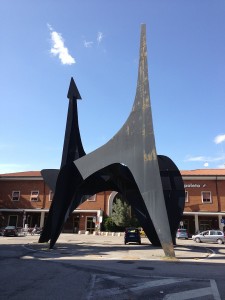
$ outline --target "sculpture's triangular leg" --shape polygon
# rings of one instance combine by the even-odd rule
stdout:
[[[121,163],[126,165],[132,174],[145,204],[164,251],[167,256],[175,256],[173,246],[165,203],[159,169],[155,144],[151,110],[150,103],[150,98],[148,77],[147,60],[146,33],[145,25],[142,25],[141,35],[140,54],[138,79],[136,95],[132,111],[126,122],[118,133],[106,144],[95,151],[73,162],[75,163],[84,180],[89,176],[107,165],[115,163]]]

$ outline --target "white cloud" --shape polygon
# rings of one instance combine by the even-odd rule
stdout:
[[[53,30],[52,26],[49,24],[47,24],[48,27],[50,31],[52,44],[52,47],[50,51],[54,56],[58,56],[62,64],[70,65],[75,63],[75,59],[70,55],[68,50],[64,45],[64,41],[61,34]]]
[[[221,143],[225,141],[225,135],[217,135],[214,140],[215,143],[217,144]]]
[[[92,48],[95,43],[92,41],[88,41],[84,39],[84,40],[83,44],[85,48]],[[97,38],[96,38],[98,46],[100,43],[101,43],[104,36],[102,32],[98,32],[97,34]]]
[[[103,33],[102,32],[98,32],[97,36],[97,40],[98,44],[100,44],[103,38]]]
[[[192,157],[194,156],[188,156],[186,160],[187,161],[205,161],[206,160],[204,156],[198,156]]]
[[[91,48],[93,46],[93,42],[91,41],[87,42],[89,41],[84,40],[84,47],[87,48]]]
[[[209,163],[205,162],[207,163],[203,163],[205,164],[202,166],[207,167],[209,166]]]
[[[203,162],[212,162],[225,161],[225,154],[223,154],[223,155],[215,157],[198,156],[186,156],[188,157],[184,160],[186,161],[193,162],[198,162],[196,161]]]

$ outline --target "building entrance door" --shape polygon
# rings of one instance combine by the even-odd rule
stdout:
[[[15,215],[10,215],[9,218],[9,224],[7,225],[12,226],[17,226],[17,218],[19,218]]]
[[[91,233],[93,233],[95,230],[95,223],[93,221],[93,217],[87,217],[86,222],[86,230],[90,232]]]

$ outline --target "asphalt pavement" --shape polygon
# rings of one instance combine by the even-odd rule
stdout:
[[[39,235],[15,237],[0,237],[0,258],[1,266],[0,279],[1,283],[0,290],[1,299],[10,299],[21,300],[28,299],[37,300],[41,299],[50,300],[73,299],[86,300],[126,300],[147,299],[162,300],[207,299],[218,300],[225,299],[224,273],[225,253],[225,245],[211,244],[198,244],[191,240],[177,240],[177,245],[174,247],[176,258],[171,260],[166,258],[162,249],[158,247],[153,247],[146,237],[142,237],[142,244],[124,244],[124,236],[72,234],[61,234],[54,248],[49,250],[49,243],[38,244]]]

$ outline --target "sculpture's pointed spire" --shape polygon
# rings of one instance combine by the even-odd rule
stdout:
[[[140,102],[140,96],[143,103],[144,99],[145,101],[150,102],[150,98],[148,74],[148,69],[147,52],[146,33],[146,25],[142,23],[141,28],[141,35],[140,42],[139,59],[138,76],[136,94],[135,101],[138,97],[139,102],[135,104],[141,103]]]
[[[69,99],[69,104],[67,117],[67,121],[65,134],[63,151],[62,158],[61,167],[62,167],[66,164],[75,160],[85,155],[85,152],[82,145],[80,134],[78,121],[77,102],[76,100],[81,98],[80,94],[76,85],[73,78],[71,78],[70,84],[67,96]]]
[[[73,77],[71,77],[70,85],[69,88],[68,92],[67,97],[68,98],[72,100],[73,99],[82,99],[79,92],[77,87],[74,81]]]

